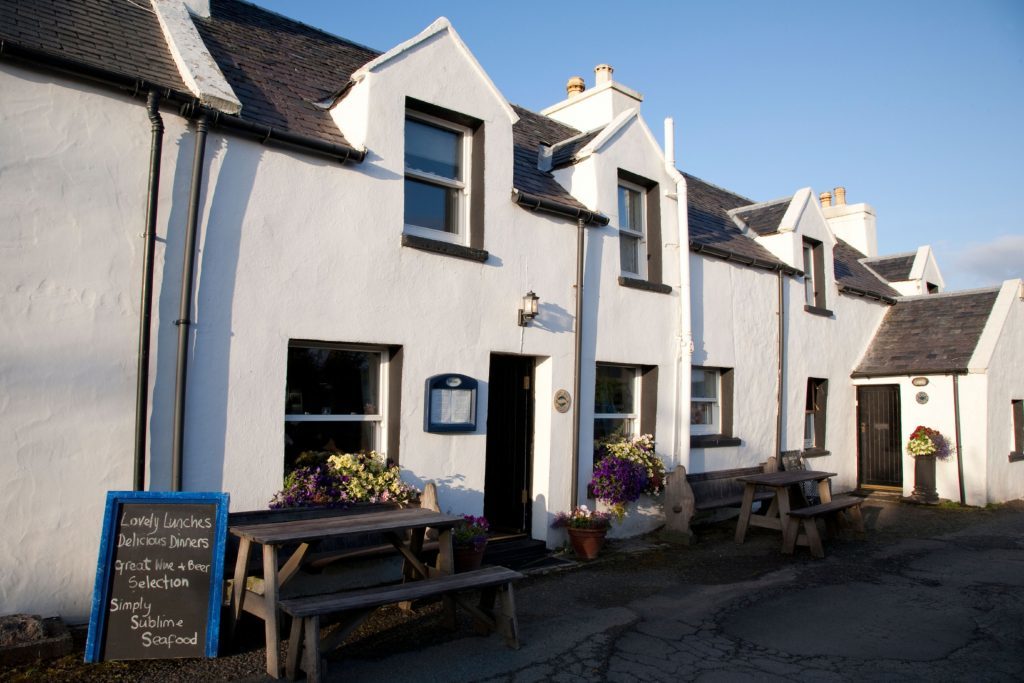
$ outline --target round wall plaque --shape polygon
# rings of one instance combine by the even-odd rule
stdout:
[[[916,401],[920,404],[925,404],[928,402],[929,398],[928,394],[923,391],[916,394]]]
[[[926,386],[930,383],[927,377],[913,377],[912,382],[913,386],[917,387],[921,387]]]
[[[555,392],[553,402],[554,408],[560,413],[566,413],[570,408],[572,404],[572,399],[570,394],[566,389],[561,389]]]

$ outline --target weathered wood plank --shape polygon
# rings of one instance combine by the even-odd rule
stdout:
[[[462,516],[440,513],[420,508],[377,511],[355,515],[250,525],[237,525],[230,527],[231,534],[254,542],[265,544],[276,544],[306,541],[353,534],[394,532],[418,527],[451,528],[463,522]]]
[[[829,502],[825,502],[815,505],[797,509],[791,510],[789,514],[794,517],[803,518],[811,518],[825,515],[853,507],[858,507],[863,503],[863,499],[851,497],[840,497]]]

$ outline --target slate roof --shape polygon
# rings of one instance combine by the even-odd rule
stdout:
[[[989,317],[998,294],[998,288],[946,294],[931,295],[902,299],[888,310],[864,357],[853,373],[852,377],[914,375],[965,372]]]
[[[880,299],[891,303],[895,301],[900,294],[868,269],[861,261],[865,258],[863,254],[844,241],[837,238],[837,243],[833,250],[833,267],[835,278],[840,290],[848,293]]]
[[[866,261],[865,264],[884,278],[890,282],[908,281],[916,256],[916,252],[911,253],[887,256],[874,258]]]
[[[714,185],[687,173],[683,173],[687,182],[690,250],[710,254],[769,269],[782,269],[792,273],[796,270],[780,260],[753,239],[744,234],[729,215],[729,210],[751,205],[754,201]]]
[[[554,178],[552,173],[538,170],[538,148],[541,143],[551,145],[581,134],[576,129],[513,104],[513,108],[520,120],[513,126],[514,152],[514,187],[519,190],[541,198],[560,203],[577,209],[586,210],[585,206],[569,194]]]
[[[141,6],[124,0],[117,2],[106,0],[33,0],[29,2],[14,0],[1,0],[0,5],[0,39],[28,48],[81,61],[92,66],[143,79],[182,92],[188,92],[166,47],[157,18],[146,2]]]
[[[736,211],[732,213],[745,223],[748,228],[760,235],[766,235],[776,233],[784,215],[788,209],[791,201],[790,196],[772,203],[747,210]]]
[[[560,168],[569,166],[575,163],[574,157],[576,153],[592,141],[603,129],[600,128],[579,136],[555,150],[552,156],[552,164],[553,168]]]

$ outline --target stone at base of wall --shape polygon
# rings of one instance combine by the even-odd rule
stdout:
[[[629,504],[626,509],[626,513],[621,523],[614,520],[608,534],[608,538],[628,538],[642,535],[651,532],[665,524],[665,517],[662,507],[662,495],[657,497],[642,495],[639,500]],[[611,508],[598,500],[596,508],[601,511],[608,512]]]
[[[72,651],[72,638],[66,625],[57,617],[43,619],[37,615],[14,614],[0,617],[0,666],[11,666],[64,656]]]

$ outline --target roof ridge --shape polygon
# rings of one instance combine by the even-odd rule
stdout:
[[[901,302],[906,302],[926,300],[931,300],[989,293],[997,293],[1001,290],[1001,285],[984,287],[965,290],[948,291],[939,293],[902,296],[897,299]]]
[[[696,180],[708,186],[732,195],[738,198],[749,202],[752,204],[758,203],[744,195],[742,195],[734,191],[716,184],[708,181],[700,177],[677,168],[676,170],[686,177]]]
[[[329,37],[352,46],[358,48],[371,52],[378,56],[385,53],[382,51],[368,46],[330,32],[321,28],[317,27],[267,8],[256,4],[249,0],[219,0],[223,2],[233,2],[239,4],[247,5],[262,12],[273,15],[283,20],[288,23],[301,26],[312,31]]]
[[[896,258],[904,258],[910,256],[916,256],[918,250],[912,250],[914,251],[902,252],[893,254],[883,255],[872,257],[864,257],[868,260],[875,261]]]
[[[779,198],[738,207],[727,210],[731,214],[748,211],[751,211],[783,203],[791,203],[794,197],[791,195]]]

